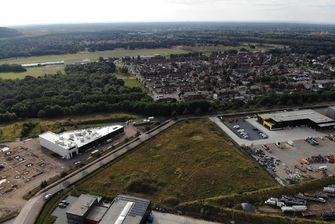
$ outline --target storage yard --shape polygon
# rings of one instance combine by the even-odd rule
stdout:
[[[1,171],[0,186],[0,198],[6,198],[6,200],[1,200],[0,207],[11,207],[12,203],[16,205],[16,201],[21,199],[23,195],[37,186],[39,186],[42,181],[59,174],[69,167],[62,161],[58,160],[51,155],[42,150],[37,139],[29,139],[25,141],[19,141],[1,145],[0,150]]]
[[[252,117],[236,119],[225,119],[222,117],[210,118],[215,122],[238,144],[246,149],[246,151],[268,171],[280,184],[285,185],[300,182],[309,179],[319,178],[335,174],[335,153],[334,122],[333,117],[329,112],[332,108],[324,109],[322,113],[314,110],[288,111],[262,114]]]
[[[264,212],[280,212],[287,215],[301,216],[305,218],[310,218],[321,219],[325,221],[335,221],[335,214],[334,210],[335,202],[335,185],[329,185],[322,187],[313,193],[307,192],[300,192],[296,194],[290,195],[282,195],[279,197],[271,197],[267,199],[264,203],[265,207],[259,207],[259,211]],[[270,207],[274,210],[268,208]]]
[[[272,174],[282,180],[284,184],[287,184],[299,182],[303,180],[314,178],[320,178],[326,175],[331,175],[335,174],[335,142],[329,136],[324,138],[318,138],[314,139],[319,143],[314,145],[306,140],[301,140],[286,142],[278,142],[274,144],[269,144],[259,145],[252,147],[247,147],[250,154],[263,166]]]

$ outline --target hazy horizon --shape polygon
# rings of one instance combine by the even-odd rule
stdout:
[[[0,15],[0,26],[22,26],[43,25],[105,23],[141,23],[164,22],[245,22],[268,23],[294,23],[317,24],[335,24],[335,1],[329,0],[320,0],[316,1],[310,0],[301,1],[293,0],[144,0],[140,1],[128,0],[119,1],[97,0],[93,3],[88,4],[83,1],[73,1],[57,0],[59,1],[41,0],[22,1],[16,0],[6,0],[2,2],[3,11]]]
[[[22,24],[6,26],[0,26],[0,27],[17,28],[32,27],[57,26],[86,25],[123,25],[150,24],[188,24],[186,23],[195,24],[207,23],[218,24],[251,24],[249,25],[256,24],[264,25],[269,24],[279,24],[286,25],[284,24],[293,25],[316,25],[335,26],[335,23],[319,23],[305,22],[283,21],[273,21],[269,22],[263,21],[157,21],[145,22],[140,21],[138,22],[88,22],[70,23],[72,22],[66,23],[44,23],[38,24]]]

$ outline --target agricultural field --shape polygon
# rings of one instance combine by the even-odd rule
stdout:
[[[80,182],[76,189],[80,192],[92,193],[108,197],[113,197],[118,194],[123,193],[151,199],[154,203],[172,207],[182,202],[235,193],[247,192],[279,185],[274,179],[244,152],[239,149],[216,125],[207,119],[199,119],[195,120],[182,121],[140,147],[135,151],[97,173],[93,177]]]
[[[117,114],[98,114],[78,116],[70,116],[62,118],[52,119],[29,119],[25,120],[7,124],[0,124],[0,142],[6,142],[13,141],[18,138],[25,137],[35,137],[44,132],[47,131],[59,132],[77,129],[93,127],[105,126],[109,123],[120,122],[132,119],[132,120],[140,118],[140,117],[136,115],[123,113]],[[28,129],[24,131],[23,129]]]

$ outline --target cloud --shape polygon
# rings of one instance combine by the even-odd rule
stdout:
[[[17,0],[3,0],[1,3],[0,26],[8,25],[27,24],[56,23],[105,22],[125,22],[178,21],[261,21],[268,22],[279,21],[300,22],[323,23],[335,23],[335,0],[140,0],[95,0],[94,2],[87,0],[31,0],[27,1]]]

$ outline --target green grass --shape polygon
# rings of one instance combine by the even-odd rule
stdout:
[[[227,136],[214,124],[207,119],[200,119],[181,122],[161,134],[138,148],[137,150],[127,155],[121,160],[114,163],[97,173],[91,178],[83,181],[75,188],[82,192],[97,194],[111,198],[118,194],[123,193],[152,199],[154,203],[166,206],[173,206],[179,203],[221,195],[252,191],[279,185],[272,177],[243,151],[233,144],[231,139]]]
[[[48,67],[43,67],[27,68],[27,70],[26,72],[14,73],[15,72],[0,73],[0,78],[3,79],[22,79],[27,76],[39,77],[40,76],[52,74],[56,74],[56,73],[64,70],[64,66],[50,66]]]
[[[51,131],[58,132],[77,129],[83,128],[94,127],[105,126],[114,121],[136,119],[140,116],[130,114],[122,113],[114,114],[100,114],[77,116],[71,116],[62,118],[52,119],[28,119],[8,124],[0,124],[0,142],[5,142],[12,141],[16,139],[21,137],[21,133],[22,127],[25,122],[31,122],[37,125],[33,129],[29,134],[28,137],[35,137],[42,133],[46,131]]]
[[[124,80],[125,84],[125,86],[132,87],[137,87],[141,88],[145,93],[147,91],[143,85],[138,81],[134,75],[128,74],[118,73],[116,74],[115,74],[117,78]]]

